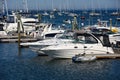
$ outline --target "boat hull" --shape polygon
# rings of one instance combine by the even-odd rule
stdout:
[[[85,53],[84,52],[84,49],[62,49],[60,50],[42,50],[44,53],[53,58],[71,58],[76,55],[79,54]],[[110,50],[108,51],[105,49],[101,50],[103,49],[90,49],[86,51],[85,52],[87,54],[109,54],[107,53],[113,54],[114,53],[113,50],[108,49]]]

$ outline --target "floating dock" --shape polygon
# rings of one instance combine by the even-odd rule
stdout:
[[[86,54],[86,56],[96,56],[98,60],[99,59],[111,59],[120,58],[120,48],[113,48],[113,49],[115,53],[113,54],[107,53],[109,54]]]
[[[97,59],[113,59],[120,58],[120,54],[116,53],[118,54],[114,53],[116,54],[89,54],[85,55],[88,56],[92,55],[97,57]]]
[[[94,55],[98,58],[96,59],[111,59],[112,57],[112,59],[116,58],[120,58],[120,54],[104,54],[106,55],[103,54],[101,55]]]

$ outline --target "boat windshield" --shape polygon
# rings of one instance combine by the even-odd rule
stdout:
[[[77,38],[75,40],[76,43],[78,43],[91,44],[98,43],[97,39],[96,39],[92,36],[88,35],[82,36],[84,35],[80,36],[77,36]]]
[[[57,34],[57,38],[60,39],[74,39],[72,35],[71,35],[59,34],[59,37]]]

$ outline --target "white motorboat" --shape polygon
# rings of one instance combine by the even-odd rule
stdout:
[[[85,28],[83,29],[87,31],[85,32],[90,32],[96,34],[104,34],[108,35],[110,43],[112,44],[116,44],[116,40],[119,40],[120,38],[120,32],[119,34],[120,30],[118,27],[108,26],[107,23],[109,21],[104,21],[98,20],[98,24],[96,24]]]
[[[56,34],[56,35],[54,38],[42,40],[35,42],[34,42],[21,43],[21,45],[25,46],[29,46],[38,45],[36,46],[43,45],[51,45],[62,44],[62,42],[65,43],[63,42],[68,42],[73,41],[73,36],[63,35],[65,34]],[[58,35],[60,36],[58,38],[57,35]]]
[[[98,19],[98,21],[95,25],[91,25],[84,27],[84,30],[88,31],[86,32],[90,32],[90,31],[94,33],[108,33],[108,30],[110,33],[110,31],[114,33],[116,33],[120,32],[118,28],[119,27],[111,26],[113,25],[109,26],[108,25],[108,21],[104,20],[102,20]]]
[[[71,24],[71,20],[67,19],[62,21],[65,22],[63,23]]]
[[[119,16],[120,14],[118,11],[116,12],[112,12],[111,15],[114,16]]]
[[[114,52],[112,48],[111,47],[103,46],[102,42],[96,37],[93,35],[89,33],[77,33],[76,36],[77,34],[78,41],[71,43],[63,43],[65,44],[54,45],[42,48],[41,51],[45,52],[48,56],[55,58],[71,58],[77,53],[83,53],[85,48],[86,50],[86,54],[109,54],[107,53],[112,54],[114,54]]]
[[[7,33],[12,32],[16,32],[18,27],[17,26],[17,16],[14,12],[13,14],[8,16],[9,17],[7,22],[3,28]],[[24,32],[30,32],[34,30],[35,30],[35,26],[38,21],[36,21],[38,20],[34,18],[22,17],[21,18],[21,22],[22,24],[20,25],[23,25],[24,30]],[[22,28],[21,28],[20,29],[22,32],[23,30]]]
[[[115,19],[119,20],[117,21],[120,21],[120,17],[119,17]]]
[[[30,46],[28,47],[32,49],[32,51],[38,52],[40,55],[42,53],[43,55],[43,52],[39,50],[41,50],[41,48],[52,45],[56,45],[60,44],[69,43],[73,41],[74,41],[73,37],[74,39],[72,31],[70,34],[70,32],[68,33],[69,32],[62,34],[57,34],[54,38],[50,39],[40,40],[42,41],[32,42],[22,43],[19,45],[24,46]]]
[[[100,13],[92,12],[88,15],[93,16],[100,16],[101,14]]]
[[[42,15],[46,16],[50,15],[46,12],[45,11]]]
[[[72,61],[75,62],[84,62],[89,61],[93,61],[97,59],[96,56],[90,55],[89,56],[83,55],[77,54],[79,55],[74,55],[76,56],[72,57]]]
[[[44,23],[40,23],[38,28],[40,28],[36,31],[34,31],[30,34],[37,38],[43,38],[41,39],[51,38],[55,37],[56,34],[60,34],[65,32],[65,30],[61,29],[58,25],[58,28],[56,25],[48,23],[46,23],[42,24]]]

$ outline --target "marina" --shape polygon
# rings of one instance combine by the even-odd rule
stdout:
[[[69,0],[63,1],[64,0],[57,1],[50,0],[46,1],[42,0],[41,1],[37,0],[31,1],[33,0],[20,0],[22,1],[16,0],[17,1],[11,0],[12,1],[6,0],[1,0],[0,7],[0,80],[120,80],[120,40],[120,11],[119,0],[106,0],[102,2],[99,0],[94,1],[94,0],[85,1],[83,0],[76,0],[78,1]]]

